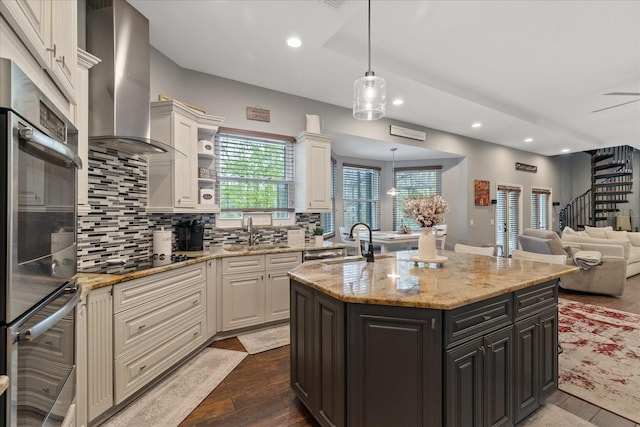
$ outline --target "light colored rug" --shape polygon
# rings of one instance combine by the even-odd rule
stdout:
[[[615,310],[597,306],[559,299],[559,341],[564,350],[559,356],[559,388],[563,391],[640,424],[640,315]]]
[[[227,375],[246,357],[248,353],[214,348],[206,348],[188,362],[114,416],[109,419],[102,425],[108,427],[151,427],[162,426],[167,427],[178,426],[183,419],[192,412],[203,399],[222,382]]]
[[[595,425],[563,409],[552,404],[547,403],[527,418],[517,425],[520,427],[561,427],[565,426],[578,427],[589,427]]]
[[[290,344],[290,327],[288,323],[283,325],[241,335],[237,337],[245,348],[249,354],[254,354],[277,348],[286,345]]]

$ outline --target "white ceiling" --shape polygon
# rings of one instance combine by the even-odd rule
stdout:
[[[610,92],[640,92],[640,0],[614,1],[579,0],[565,1],[401,1],[373,0],[371,7],[371,59],[373,71],[387,81],[387,117],[546,155],[556,155],[565,147],[573,152],[618,145],[630,145],[640,149],[640,101],[596,113],[592,111],[640,98],[628,96],[603,95]],[[280,0],[210,1],[201,0],[128,0],[131,4],[150,20],[151,45],[183,67],[348,108],[352,106],[352,84],[367,71],[367,1]],[[289,48],[284,41],[293,34],[303,39],[300,49]],[[389,159],[389,146],[382,145],[378,154]],[[404,97],[405,104],[395,107],[390,102],[397,97]],[[470,127],[475,120],[484,124],[478,130]],[[535,139],[525,144],[526,137]]]

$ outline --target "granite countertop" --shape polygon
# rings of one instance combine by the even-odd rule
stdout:
[[[258,249],[232,250],[227,250],[220,246],[211,247],[208,251],[179,251],[175,253],[178,255],[184,254],[195,258],[184,261],[172,263],[162,266],[120,274],[87,273],[79,272],[76,275],[77,282],[82,288],[84,295],[94,289],[113,285],[122,282],[136,279],[186,266],[220,258],[253,255],[260,255],[277,253],[298,252],[309,250],[334,249],[345,248],[344,244],[325,241],[322,246],[313,245],[311,244],[303,246],[290,246],[262,248],[258,244]]]
[[[0,396],[4,393],[9,386],[9,377],[4,375],[0,375]]]
[[[376,259],[374,263],[358,260],[350,262],[338,262],[334,260],[308,262],[297,267],[289,272],[290,277],[312,288],[345,302],[441,309],[452,309],[571,274],[578,271],[577,267],[498,257],[491,257],[443,251],[442,255],[449,258],[440,268],[424,267],[421,262],[417,267],[409,256],[416,255],[416,251],[401,251],[392,256]]]

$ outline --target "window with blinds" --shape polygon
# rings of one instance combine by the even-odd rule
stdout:
[[[396,168],[394,172],[394,184],[399,194],[393,198],[393,229],[397,230],[402,226],[408,226],[414,229],[420,228],[416,221],[404,214],[404,200],[409,197],[419,196],[442,195],[442,166],[428,166],[421,167]]]
[[[520,233],[520,227],[519,222],[520,212],[519,212],[521,188],[502,185],[498,185],[497,194],[496,217],[496,244],[501,245],[504,256],[510,256],[514,250],[518,248],[518,236]]]
[[[369,224],[372,229],[379,229],[380,207],[380,168],[356,165],[343,164],[343,191],[344,213],[344,227],[348,229],[354,224],[358,222],[363,222]]]
[[[274,218],[287,218],[294,213],[294,139],[290,137],[230,129],[221,128],[217,134],[215,143],[217,180],[216,184],[222,219],[238,219],[242,217],[242,212],[251,211],[273,212]]]
[[[331,212],[323,213],[321,217],[321,221],[325,236],[335,234],[335,206],[336,184],[336,175],[337,163],[333,157],[331,160],[331,182],[330,186],[331,208]]]
[[[531,228],[548,230],[550,229],[549,214],[549,208],[551,193],[551,191],[547,189],[536,188],[532,188],[531,199]]]

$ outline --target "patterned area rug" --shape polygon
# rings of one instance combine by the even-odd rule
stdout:
[[[183,419],[192,412],[203,399],[224,380],[227,375],[246,357],[248,353],[214,348],[206,348],[188,362],[114,416],[107,420],[102,426],[111,427],[135,427],[178,426]]]
[[[241,335],[237,337],[245,348],[249,354],[254,354],[277,348],[286,345],[290,344],[290,328],[288,323],[283,325]]]
[[[640,315],[615,310],[597,306],[559,299],[559,340],[564,352],[559,355],[559,388],[563,391],[640,424]]]

